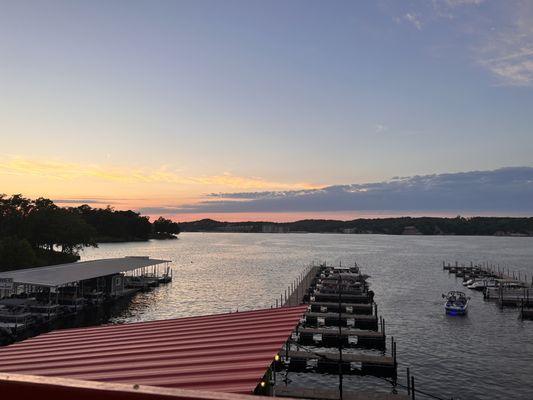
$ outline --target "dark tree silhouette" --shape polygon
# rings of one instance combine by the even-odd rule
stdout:
[[[163,217],[159,217],[158,219],[154,221],[153,225],[155,234],[156,233],[179,234],[180,232],[179,224],[169,219],[167,219]]]

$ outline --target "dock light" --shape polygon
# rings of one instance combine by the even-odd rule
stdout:
[[[266,385],[266,382],[265,381],[261,381],[260,384],[260,385],[263,389]]]
[[[279,361],[280,359],[280,358],[279,354],[276,354],[274,358],[275,361]]]

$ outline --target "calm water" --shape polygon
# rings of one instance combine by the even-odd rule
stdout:
[[[366,273],[370,274],[380,313],[387,321],[388,335],[393,335],[398,342],[399,380],[404,379],[405,367],[409,365],[417,380],[417,387],[445,398],[476,399],[499,398],[533,399],[533,321],[519,321],[517,308],[500,310],[495,304],[484,302],[481,293],[469,293],[472,298],[469,315],[465,317],[449,317],[444,314],[441,294],[454,289],[463,289],[461,282],[442,270],[442,260],[475,261],[491,261],[531,275],[533,271],[533,238],[469,237],[431,237],[364,235],[290,234],[183,233],[176,241],[152,241],[147,243],[103,244],[97,249],[88,249],[82,256],[83,260],[130,255],[145,255],[173,260],[174,282],[150,292],[136,295],[130,306],[112,317],[111,322],[128,322],[224,312],[269,307],[289,283],[312,261],[326,261],[333,264],[352,264],[356,260]],[[345,380],[345,387],[352,389],[369,388],[390,391],[390,386],[376,378],[351,376]],[[317,374],[290,374],[288,379],[299,384],[310,382],[336,388],[337,377]]]

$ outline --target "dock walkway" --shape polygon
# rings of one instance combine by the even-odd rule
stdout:
[[[317,400],[335,400],[339,399],[339,391],[335,389],[319,388],[310,388],[286,386],[276,387],[276,396]],[[407,400],[411,397],[407,395],[366,391],[357,391],[343,390],[343,400]]]
[[[385,337],[384,333],[370,330],[352,329],[343,327],[341,330],[341,336],[354,336],[362,338],[369,338],[384,339]],[[298,331],[300,333],[304,333],[324,335],[339,335],[339,328],[319,328],[305,327],[303,328],[299,328]]]
[[[342,312],[349,313],[362,314],[371,315],[374,311],[374,305],[370,304],[356,303],[341,303],[340,305]],[[324,308],[328,310],[325,312],[337,312],[339,309],[339,302],[318,302],[316,301],[311,304],[311,310],[317,312],[324,312],[320,309]]]
[[[286,300],[282,305],[289,306],[294,306],[304,304],[304,300],[308,294],[308,290],[320,270],[320,266],[311,266],[303,273],[302,273],[292,285],[288,286],[288,294]]]

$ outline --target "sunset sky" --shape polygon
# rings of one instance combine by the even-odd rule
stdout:
[[[112,205],[185,221],[197,218],[287,220],[315,217],[350,218],[365,215],[455,215],[459,213],[490,215],[533,215],[533,2],[476,0],[364,1],[0,1],[0,193],[50,197],[62,204]]]

